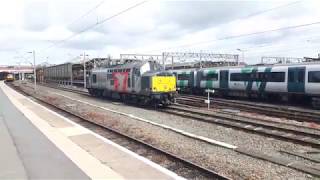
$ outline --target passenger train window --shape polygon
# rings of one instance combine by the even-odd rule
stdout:
[[[270,78],[268,75],[268,80],[266,81],[271,82],[284,82],[285,80],[285,73],[283,72],[272,72],[270,76]]]
[[[240,75],[241,77],[241,73],[232,73],[230,76],[230,81],[242,81]]]
[[[96,83],[97,81],[96,74],[93,74],[92,79],[93,83]]]
[[[218,74],[212,73],[211,73],[207,75],[206,78],[207,81],[217,81],[218,79]]]
[[[251,73],[232,73],[230,76],[230,81],[249,81],[251,78]]]
[[[309,71],[308,74],[308,82],[319,83],[320,83],[320,71]]]
[[[285,73],[283,72],[261,72],[257,73],[232,73],[230,79],[230,81],[255,81],[272,82],[284,82],[285,80]]]
[[[178,80],[189,80],[190,78],[190,74],[178,74]]]

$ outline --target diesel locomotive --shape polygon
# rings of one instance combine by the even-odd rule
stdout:
[[[217,95],[224,96],[232,96],[254,98],[273,99],[286,101],[291,100],[303,100],[311,103],[314,107],[319,108],[320,106],[320,63],[300,63],[298,64],[261,65],[236,67],[220,67],[200,69],[191,69],[173,70],[169,71],[176,75],[177,79],[177,88],[181,91],[196,93],[202,93],[206,89],[214,89]]]
[[[128,63],[107,68],[95,68],[90,71],[87,77],[87,82],[86,87],[91,95],[96,96],[101,96],[115,98],[123,100],[125,102],[129,101],[145,105],[160,105],[165,106],[169,105],[174,102],[176,94],[176,78],[172,73],[164,71],[161,65],[155,62],[149,61],[151,62],[134,62]]]
[[[15,80],[13,79],[15,79],[13,74],[10,73],[6,75],[5,80],[7,82],[11,82]]]

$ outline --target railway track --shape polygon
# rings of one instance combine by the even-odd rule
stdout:
[[[59,86],[48,84],[42,84],[40,85],[48,87],[62,90],[66,91],[73,92],[80,94],[87,95],[91,95],[85,90],[84,90],[73,88],[61,86]]]
[[[158,162],[154,162],[161,164],[164,158],[168,161],[170,165],[167,169],[171,170],[181,176],[190,179],[217,179],[228,180],[229,178],[217,173],[215,171],[202,166],[188,160],[180,157],[167,151],[157,147],[149,143],[126,134],[118,130],[111,127],[104,126],[76,113],[61,108],[56,105],[42,100],[27,93],[18,87],[13,87],[13,85],[9,84],[10,87],[29,97],[45,106],[50,108],[57,112],[64,113],[64,115],[72,116],[80,119],[91,126],[95,126],[103,129],[104,132],[107,132],[107,138],[139,154],[144,157],[152,157],[156,156],[162,158]],[[70,91],[78,93],[79,92],[69,89]]]
[[[279,139],[291,141],[297,143],[306,145],[317,148],[320,148],[320,130],[304,127],[297,125],[287,124],[283,124],[279,122],[275,122],[259,119],[254,119],[224,112],[214,112],[193,109],[189,107],[184,107],[178,104],[175,106],[170,106],[165,109],[160,109],[163,111],[169,113],[210,123],[213,123],[242,130],[245,131],[272,137]],[[74,89],[62,87],[58,87],[50,85],[45,85],[45,86],[62,90],[76,93],[85,95],[89,95],[88,93],[81,90]]]
[[[229,100],[217,98],[211,98],[211,103],[210,107],[233,108],[241,110],[248,112],[253,112],[266,115],[271,116],[290,119],[298,121],[320,123],[320,113],[314,110],[310,110],[290,107],[282,107],[284,106],[266,104],[256,103],[234,100]],[[186,95],[182,95],[177,98],[177,103],[183,104],[200,107],[205,107],[208,105],[203,102],[207,99],[202,96]]]
[[[254,119],[246,118],[241,116],[233,115],[222,113],[199,110],[193,109],[189,107],[185,107],[177,105],[168,107],[166,109],[162,109],[162,111],[184,117],[194,119],[200,121],[222,125],[228,127],[239,129],[245,131],[263,135],[273,137],[279,139],[286,140],[305,145],[311,146],[316,148],[320,148],[320,132],[313,129],[305,128],[302,127],[298,128],[295,126],[285,125],[281,125],[280,123],[268,121],[262,121]]]

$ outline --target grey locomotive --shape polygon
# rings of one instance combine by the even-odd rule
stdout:
[[[115,66],[108,68],[96,68],[90,71],[87,79],[87,83],[86,87],[91,95],[98,96],[110,97],[114,98],[121,99],[126,102],[128,101],[147,105],[152,104],[157,105],[161,105],[165,106],[171,104],[174,100],[176,92],[176,81],[175,76],[171,73],[163,71],[161,65],[155,62],[149,61],[151,62],[133,62]]]

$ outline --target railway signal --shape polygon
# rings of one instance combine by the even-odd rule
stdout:
[[[207,92],[208,96],[207,95],[208,99],[204,101],[206,102],[204,103],[208,104],[208,111],[210,108],[210,93],[214,94],[212,93],[216,92],[212,89],[206,89],[205,92]]]

